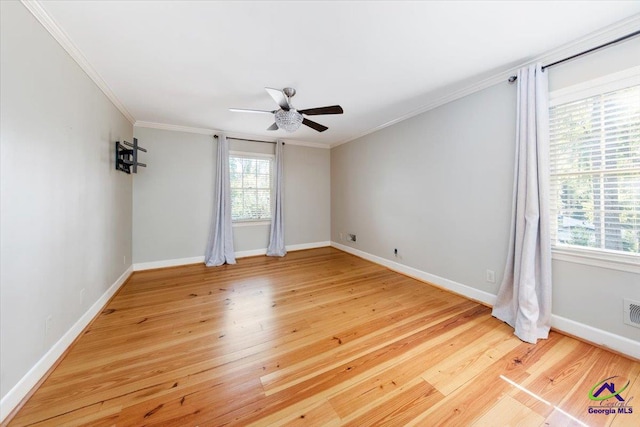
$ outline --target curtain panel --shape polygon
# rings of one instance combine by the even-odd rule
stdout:
[[[551,310],[551,263],[549,198],[548,79],[540,63],[519,70],[517,77],[517,114],[516,153],[514,177],[512,216],[508,256],[503,279],[491,314],[515,328],[514,334],[525,342],[536,343],[538,339],[546,339],[550,330]]]
[[[214,203],[210,231],[205,254],[205,262],[207,266],[219,266],[225,264],[236,264],[233,244],[231,210],[229,166],[229,142],[223,134],[218,136],[217,156],[216,160],[217,166],[214,187]]]
[[[276,141],[274,174],[275,178],[275,195],[274,212],[272,216],[270,235],[270,241],[267,250],[267,256],[273,256],[282,257],[286,255],[284,232],[283,203],[283,166],[284,142],[280,140]]]

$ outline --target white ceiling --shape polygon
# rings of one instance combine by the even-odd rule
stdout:
[[[237,134],[274,137],[331,145],[347,141],[422,110],[441,95],[526,62],[640,12],[639,1],[460,2],[442,1],[418,2],[299,2],[75,1],[48,1],[37,3],[70,40],[137,123],[147,122],[226,131]],[[298,109],[339,104],[346,110],[343,115],[311,117],[330,128],[322,134],[303,126],[295,133],[265,131],[274,122],[271,116],[228,112],[229,107],[275,110],[275,103],[264,90],[265,86],[280,88],[291,86],[298,90],[293,102]]]

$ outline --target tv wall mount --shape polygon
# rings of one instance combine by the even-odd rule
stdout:
[[[115,141],[115,169],[129,174],[133,173],[137,173],[137,167],[147,167],[145,163],[138,162],[138,151],[147,152],[147,150],[138,146],[137,138],[133,138],[133,145],[125,140],[121,145],[120,141]],[[125,145],[132,148],[126,148]]]

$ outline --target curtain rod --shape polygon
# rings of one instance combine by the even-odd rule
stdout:
[[[640,35],[640,29],[634,32],[600,45],[581,52],[560,60],[559,60],[547,65],[541,67],[543,71],[547,68],[552,67],[590,53],[603,48],[620,42],[636,36]],[[509,76],[508,81],[509,83],[513,83],[517,80],[517,76]]]
[[[263,143],[276,144],[276,141],[267,141],[250,139],[238,138],[231,137],[227,137],[227,139],[230,139],[242,141],[254,142]],[[216,139],[218,138],[218,135],[213,134],[215,135],[212,136]],[[283,145],[286,145],[284,142]]]

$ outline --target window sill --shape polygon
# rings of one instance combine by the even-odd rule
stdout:
[[[563,261],[604,268],[640,274],[640,257],[634,255],[630,255],[613,253],[609,253],[576,248],[562,247],[552,248],[552,260]]]
[[[256,226],[260,226],[271,225],[271,220],[262,220],[258,221],[242,221],[234,222],[232,223],[232,227],[241,227]]]

